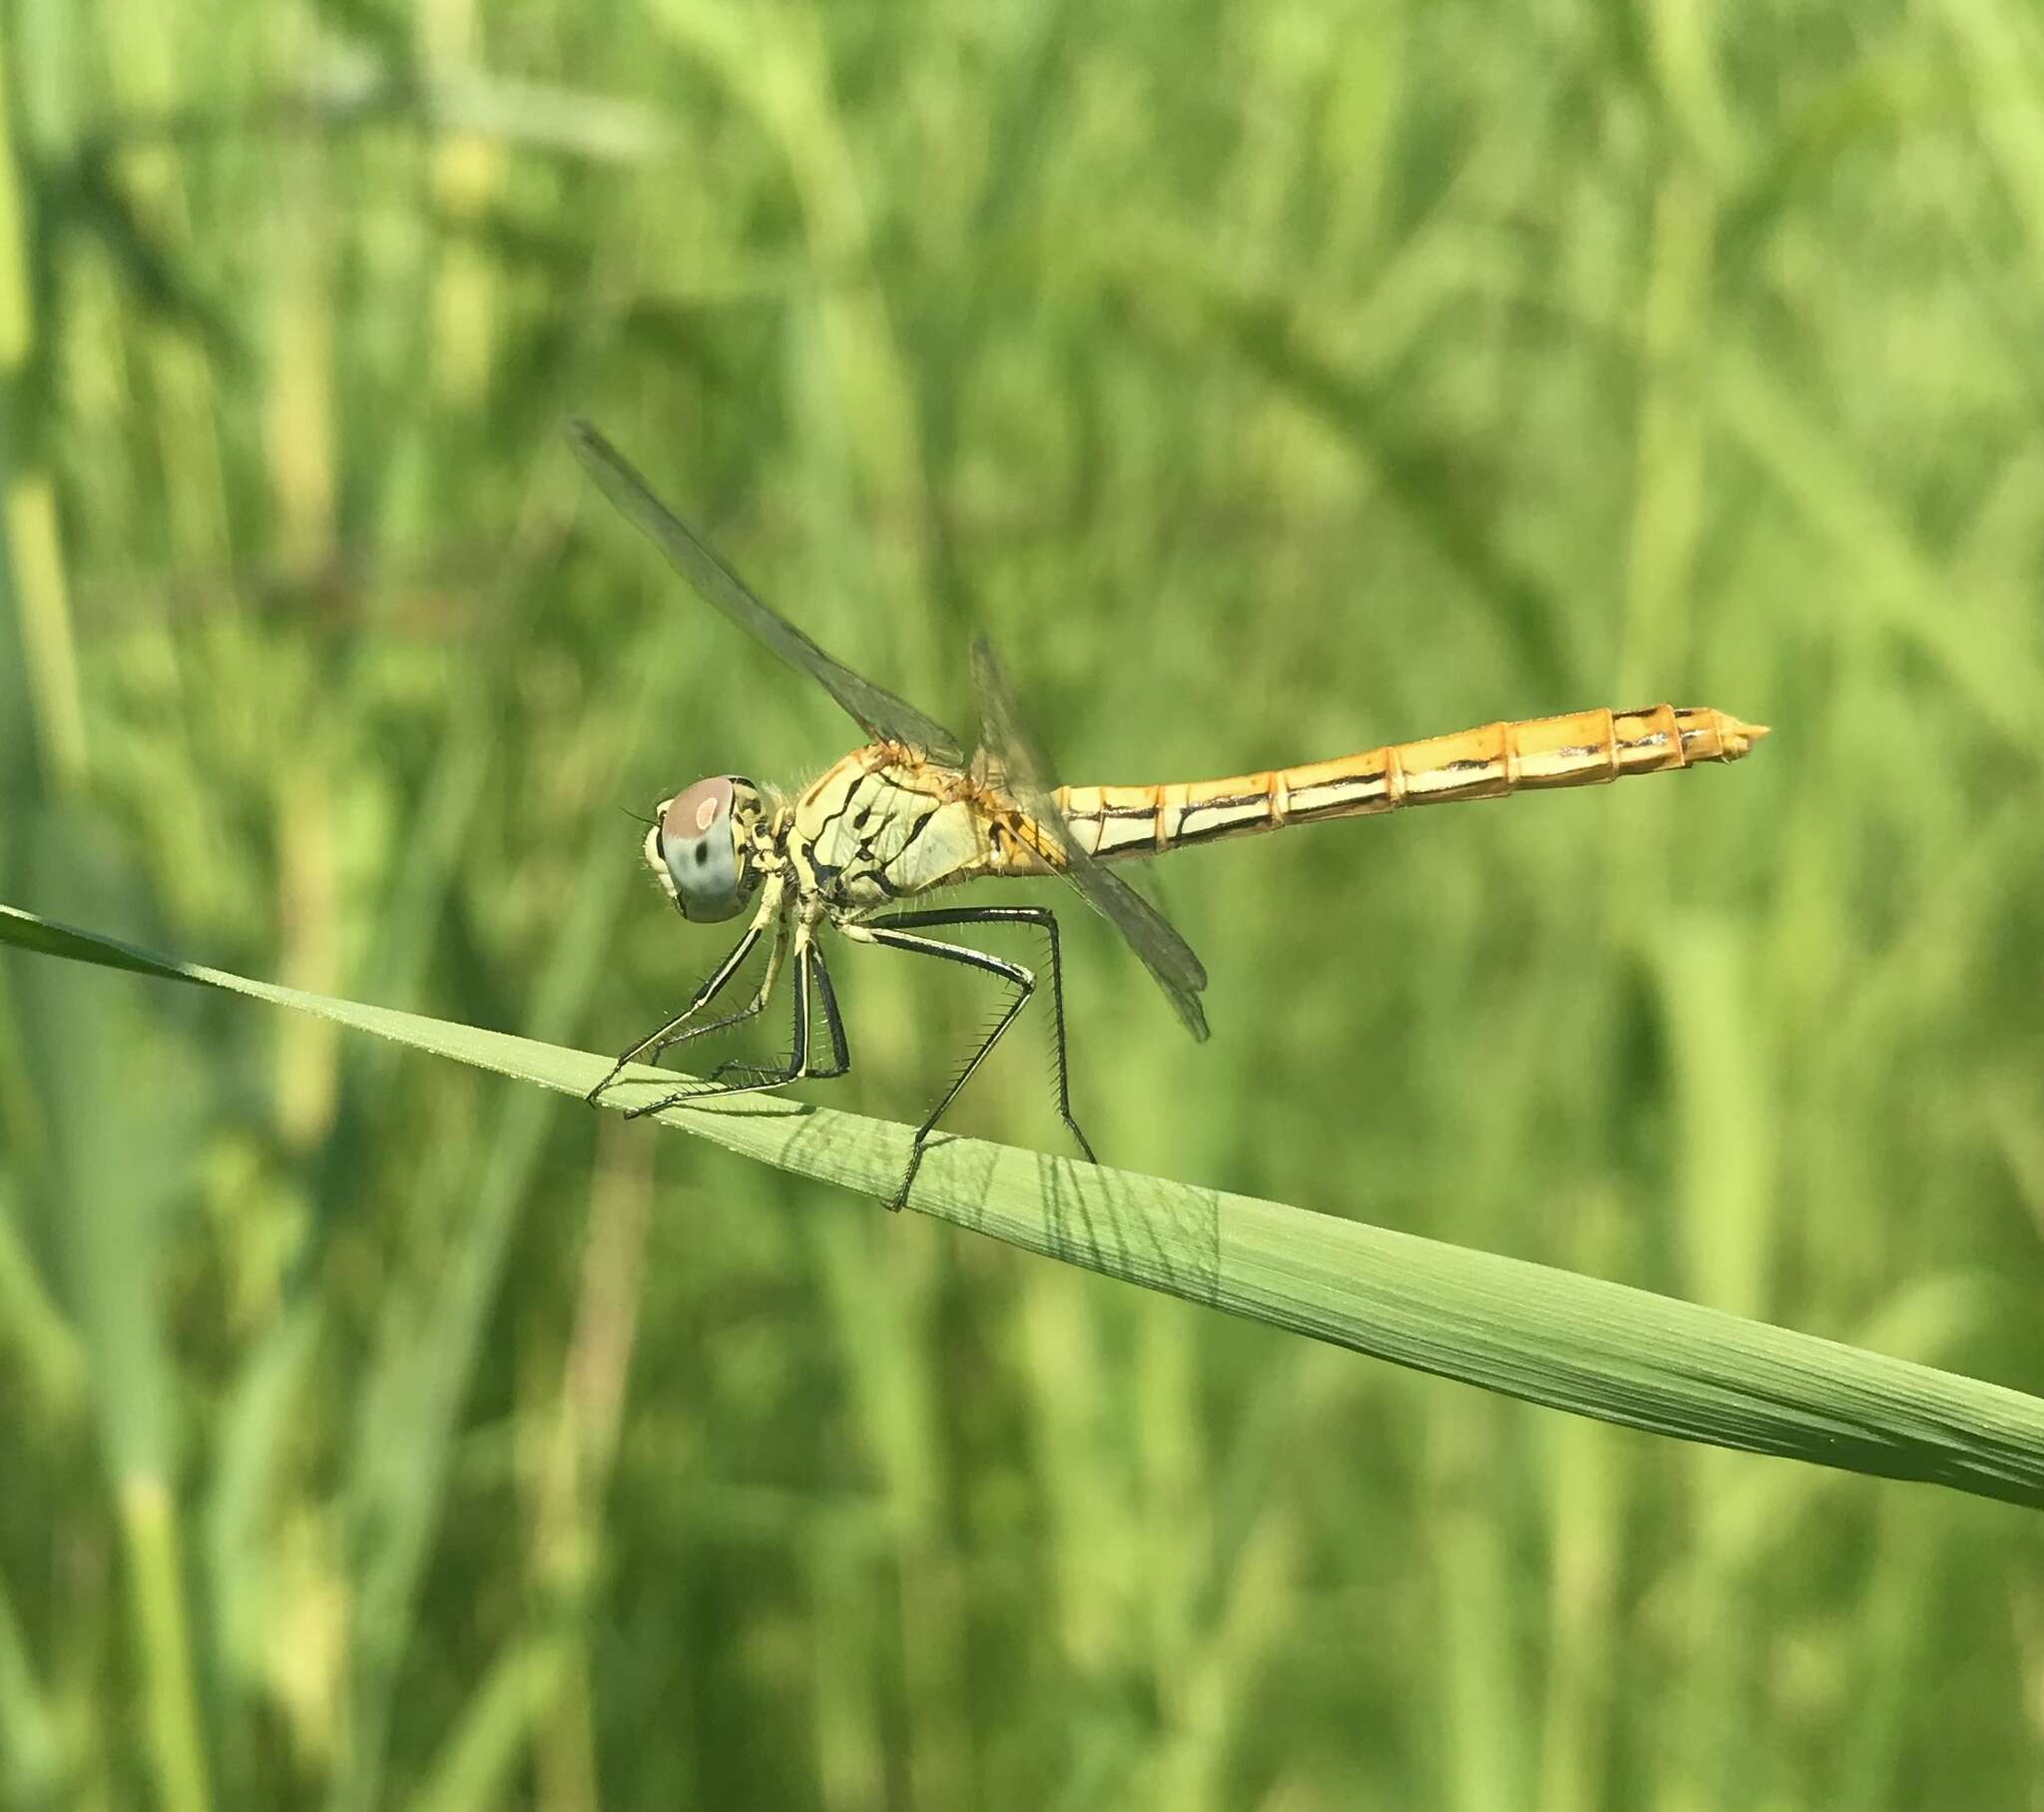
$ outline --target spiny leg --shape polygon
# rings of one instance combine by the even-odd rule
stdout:
[[[1020,923],[1038,926],[1047,936],[1052,997],[1053,1041],[1057,1107],[1061,1120],[1089,1162],[1098,1161],[1091,1143],[1076,1121],[1071,1108],[1059,927],[1053,912],[1045,907],[969,907],[926,909],[891,914],[870,923],[899,930],[975,924]]]
[[[656,1062],[668,1049],[740,1024],[762,1013],[771,997],[785,948],[785,939],[776,926],[761,981],[752,998],[744,1007],[700,1025],[693,1025],[660,1041],[653,1050],[652,1061]]]
[[[837,1003],[821,947],[811,942],[805,950],[812,969],[818,1004],[821,1008],[825,1027],[831,1046],[831,1068],[810,1071],[812,1079],[832,1079],[845,1075],[850,1068],[849,1052]]]
[[[831,986],[807,926],[798,925],[793,935],[794,957],[793,1024],[790,1053],[785,1063],[777,1068],[755,1066],[734,1060],[721,1065],[706,1082],[675,1092],[655,1102],[625,1111],[628,1120],[656,1114],[677,1106],[772,1089],[814,1075],[829,1077],[842,1075],[850,1064]],[[832,1069],[812,1072],[808,1064],[812,986],[823,1003],[823,1015],[832,1046]]]
[[[680,1038],[687,1022],[723,992],[758,942],[764,928],[757,924],[747,930],[738,943],[704,981],[682,1011],[649,1036],[619,1055],[610,1071],[584,1099],[594,1105],[628,1065],[649,1054],[654,1058]],[[765,1001],[760,1002],[703,1030],[749,1016]]]
[[[683,1010],[654,1033],[620,1055],[609,1072],[584,1098],[593,1107],[626,1067],[644,1056],[656,1064],[666,1049],[743,1022],[763,1012],[775,983],[782,954],[783,938],[776,897],[763,901],[760,913],[726,958],[712,971]],[[773,931],[766,968],[759,989],[747,1006],[702,1025],[688,1028],[688,1022],[720,995],[736,975],[770,923]]]
[[[913,953],[937,957],[1000,976],[1016,988],[1016,996],[914,1134],[907,1171],[887,1207],[898,1210],[903,1205],[924,1153],[926,1139],[963,1087],[975,1073],[1035,991],[1035,976],[1029,969],[971,948],[911,934],[927,927],[1019,922],[1035,924],[1048,931],[1051,957],[1059,1114],[1089,1161],[1096,1161],[1092,1148],[1070,1112],[1062,996],[1061,959],[1054,916],[1045,908],[986,907],[927,910],[897,914],[843,928],[853,935]]]
[[[794,1054],[778,1066],[751,1064],[742,1059],[729,1060],[719,1066],[706,1081],[715,1088],[701,1087],[686,1093],[686,1100],[701,1100],[705,1094],[777,1087],[796,1080],[830,1080],[843,1076],[850,1069],[849,1054],[835,995],[820,945],[806,940],[795,957],[798,982],[805,984],[810,997],[809,1012],[812,1017],[819,1014],[831,1048],[827,1068],[817,1063],[796,1070]]]
[[[656,1058],[667,1049],[745,1022],[763,1012],[771,997],[786,946],[786,940],[777,926],[762,980],[752,999],[742,1008],[699,1026],[693,1026],[664,1042],[656,1051]],[[719,1074],[730,1065],[720,1066]]]

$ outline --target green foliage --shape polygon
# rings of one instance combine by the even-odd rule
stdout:
[[[657,1020],[715,955],[644,890],[620,810],[727,765],[790,779],[829,760],[845,719],[683,592],[588,494],[557,440],[574,412],[612,432],[714,544],[823,645],[940,718],[968,713],[965,659],[983,628],[1070,779],[1233,772],[1497,718],[1653,698],[1715,704],[1775,725],[1727,769],[1198,852],[1157,878],[1212,975],[1210,1045],[1195,1050],[1102,927],[1068,933],[1080,1118],[1110,1163],[1175,1180],[1157,1202],[1296,1202],[1406,1350],[1478,1350],[1549,1308],[1536,1278],[1620,1278],[1671,1307],[1667,1346],[1612,1323],[1605,1414],[1696,1378],[1695,1329],[1773,1325],[2044,1386],[2044,44],[2024,7],[1720,13],[1239,0],[1171,8],[0,0],[0,896],[57,919],[452,1027],[619,1049]],[[2008,1507],[1547,1415],[1026,1258],[792,1173],[880,1160],[988,1004],[971,980],[838,964],[857,1068],[817,1112],[719,1116],[726,1136],[770,1139],[790,1171],[294,1015],[35,955],[0,957],[0,1805],[2013,1805],[2035,1790],[2044,1576],[2036,1519]],[[1062,1147],[1025,1030],[960,1104],[1025,1219]],[[1884,1469],[1974,1439],[1962,1405],[2019,1401],[1946,1377]],[[1449,1242],[1495,1283],[1451,1316],[1401,1268]],[[1502,1336],[1485,1381],[1539,1392]]]

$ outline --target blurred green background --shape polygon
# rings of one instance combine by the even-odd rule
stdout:
[[[2037,1390],[2044,1387],[2044,26],[2017,0],[1735,7],[1213,0],[1107,7],[529,0],[0,0],[0,898],[248,973],[611,1052],[662,1018],[724,945],[662,907],[623,814],[708,771],[799,779],[856,739],[836,709],[697,604],[579,478],[556,429],[586,411],[806,630],[941,717],[969,720],[965,650],[987,628],[1071,780],[1224,774],[1516,715],[1672,698],[1777,726],[1741,767],[1322,830],[1177,857],[1158,882],[1212,972],[1213,1044],[1197,1049],[1102,925],[1067,914],[1077,1101],[1106,1159],[1593,1272]],[[2044,1542],[2013,1507],[1652,1441],[1482,1396],[1161,1299],[744,1164],[699,1141],[226,999],[20,957],[0,963],[0,1801],[9,1806],[1879,1808],[2044,1806]],[[837,966],[859,1068],[828,1100],[912,1119],[989,1008],[975,982],[851,952]],[[959,1129],[1061,1150],[1037,1019],[968,1095]]]

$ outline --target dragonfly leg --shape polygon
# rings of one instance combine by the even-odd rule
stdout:
[[[1032,923],[1045,931],[1049,942],[1058,1113],[1089,1162],[1098,1159],[1071,1112],[1063,1004],[1061,956],[1055,917],[1048,908],[972,907],[905,912],[863,922],[856,927],[858,935],[884,945],[963,964],[1001,977],[1017,990],[1007,1009],[915,1132],[906,1173],[887,1207],[898,1210],[903,1204],[922,1158],[927,1138],[960,1091],[976,1072],[1034,992],[1037,980],[1031,970],[978,950],[913,934],[923,929],[980,924]]]
[[[798,979],[797,1012],[802,1012],[802,992],[808,993],[807,1011],[811,1018],[819,1016],[831,1048],[827,1064],[806,1061],[809,1023],[803,1022],[788,1060],[777,1066],[755,1065],[740,1059],[723,1062],[707,1080],[707,1084],[683,1093],[683,1100],[699,1100],[710,1094],[727,1094],[777,1087],[798,1080],[831,1080],[845,1075],[851,1066],[839,1010],[821,948],[810,940],[803,943],[795,959]]]
[[[821,955],[804,926],[795,932],[793,1028],[789,1056],[780,1066],[757,1066],[734,1059],[723,1064],[706,1081],[679,1090],[659,1100],[625,1111],[628,1120],[707,1100],[765,1091],[807,1078],[835,1078],[849,1070],[849,1057],[835,998]],[[810,1066],[812,1008],[819,1008],[831,1049],[829,1068]]]
[[[808,1074],[815,1079],[832,1079],[848,1073],[850,1066],[849,1052],[838,1007],[821,947],[812,943],[806,946],[806,954],[812,968],[817,997],[831,1047],[831,1068],[813,1069]]]
[[[763,901],[763,911],[733,949],[701,985],[685,1008],[657,1031],[620,1055],[607,1075],[584,1098],[589,1105],[598,1105],[604,1093],[629,1065],[643,1058],[656,1064],[666,1049],[749,1020],[764,1010],[776,983],[782,952],[782,928],[777,912],[766,914]],[[746,1006],[695,1027],[688,1023],[722,993],[739,971],[770,923],[773,931],[766,972],[758,990]]]
[[[693,1025],[663,1040],[654,1048],[653,1062],[667,1049],[729,1028],[756,1017],[766,1009],[778,980],[779,970],[785,946],[777,927],[761,982],[746,1006],[699,1025]]]

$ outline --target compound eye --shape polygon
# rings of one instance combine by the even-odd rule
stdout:
[[[732,776],[720,776],[700,781],[667,802],[660,815],[657,846],[684,915],[694,922],[728,919],[743,909],[747,892],[745,866],[741,860],[732,813],[734,791]]]

